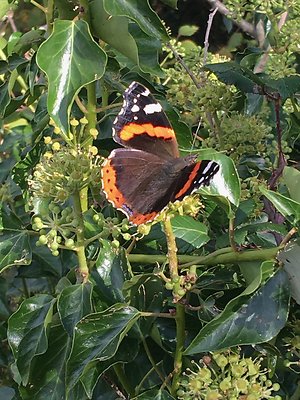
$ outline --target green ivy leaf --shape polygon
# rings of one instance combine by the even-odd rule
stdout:
[[[287,218],[293,216],[294,223],[297,223],[300,219],[300,203],[297,202],[291,199],[276,192],[267,189],[263,187],[260,187],[260,190],[265,197],[273,203],[273,204],[280,213]]]
[[[285,247],[278,255],[278,260],[282,262],[285,270],[289,276],[289,279],[291,287],[291,294],[295,301],[300,305],[300,272],[299,268],[300,250],[300,246],[299,239],[294,241],[289,242]]]
[[[240,196],[241,190],[239,176],[233,161],[225,155],[217,152],[211,149],[205,149],[198,151],[198,160],[204,159],[216,161],[220,166],[220,171],[216,174],[211,183],[208,187],[201,188],[200,193],[207,195],[213,196],[219,201],[221,206],[224,207],[229,216],[231,212],[231,205],[232,203],[235,207],[239,207]]]
[[[275,80],[276,79],[272,79],[264,78],[265,84],[267,86],[266,90],[267,94],[270,89],[278,93],[283,101],[284,101],[288,98],[292,97],[295,93],[299,92],[300,88],[300,77],[297,75],[291,75],[293,76],[289,76]]]
[[[17,215],[16,215],[7,208],[3,206],[0,216],[0,230],[1,234],[0,249],[0,271],[2,272],[6,269],[14,265],[30,265],[32,258],[32,254],[27,230],[25,230],[22,222]]]
[[[199,29],[199,27],[195,25],[183,25],[179,28],[178,32],[178,36],[191,36],[195,34]]]
[[[140,400],[175,400],[175,398],[170,395],[166,390],[154,389],[152,389],[141,394],[136,397],[135,398],[135,399]]]
[[[57,306],[61,321],[63,325],[69,336],[73,336],[74,329],[76,324],[86,315],[92,312],[91,295],[92,297],[92,288],[91,284],[78,284],[67,287],[63,289],[59,297]]]
[[[102,361],[100,362],[96,360],[88,364],[83,373],[80,379],[80,381],[84,387],[87,394],[89,398],[92,398],[93,392],[98,381],[102,374],[108,369],[112,366],[119,363],[127,363],[133,361],[137,355],[139,350],[139,345],[137,340],[131,339],[127,337],[122,342],[119,347],[117,352],[114,357],[106,361]]]
[[[89,315],[81,320],[76,326],[71,353],[67,365],[67,375],[68,389],[71,389],[79,380],[88,364],[96,359],[99,361],[104,361],[114,356],[120,345],[120,344],[127,333],[140,316],[139,312],[132,307],[122,304],[117,304],[104,311]]]
[[[283,182],[287,187],[292,200],[296,201],[296,202],[300,203],[300,172],[295,168],[286,166],[283,171]]]
[[[7,293],[9,284],[8,281],[0,276],[0,320],[7,320],[10,315],[10,310],[8,302],[9,297],[8,297]],[[0,355],[0,359],[1,361],[1,357]]]
[[[45,148],[45,144],[44,141],[39,141],[26,155],[24,158],[15,165],[12,171],[12,176],[14,180],[22,189],[26,189],[28,186],[28,177],[32,170],[37,164],[40,160],[40,158]]]
[[[60,400],[66,398],[65,387],[65,367],[66,361],[70,348],[71,341],[63,327],[58,325],[51,328],[49,333],[48,350],[43,354],[36,357],[33,363],[28,384],[25,388],[21,388],[22,398],[33,400]]]
[[[47,326],[51,321],[52,317],[52,312],[55,301],[51,295],[39,294],[24,301],[16,312],[9,318],[8,325],[8,341],[16,361],[16,365],[22,379],[23,386],[28,383],[30,368],[33,358],[37,355],[45,353],[48,347],[48,342],[46,330]]]
[[[159,65],[158,60],[158,54],[161,49],[161,44],[159,40],[155,38],[149,36],[136,24],[129,24],[129,31],[134,38],[137,45],[139,58],[139,66],[142,71],[147,73],[156,75],[159,77],[163,77],[164,75]]]
[[[119,16],[110,16],[105,10],[103,4],[104,0],[94,0],[90,3],[91,11],[91,18],[93,30],[97,36],[127,57],[136,64],[138,64],[138,51],[137,46],[133,37],[128,30],[129,21],[127,17]]]
[[[103,240],[102,243],[102,247],[99,252],[99,254],[91,274],[96,284],[95,288],[103,302],[109,305],[116,303],[125,301],[122,291],[124,281],[130,278],[127,268],[127,259],[123,250],[120,251],[113,248],[109,241]]]
[[[254,280],[246,290],[238,297],[229,302],[222,313],[203,328],[188,347],[185,352],[186,356],[202,352],[219,350],[238,345],[262,343],[271,340],[282,329],[286,322],[288,314],[289,304],[289,284],[287,275],[284,270],[279,270],[276,274],[271,277],[265,284],[245,300],[245,295],[248,295],[256,288],[260,278]]]
[[[202,223],[188,216],[175,216],[171,221],[174,234],[176,238],[184,241],[191,245],[195,248],[200,248],[209,241],[208,231],[206,226]]]
[[[0,5],[0,19],[1,19],[5,16],[7,12],[11,7],[11,5],[9,1],[7,0],[1,0]]]
[[[161,0],[161,2],[171,7],[172,8],[177,9],[177,4],[178,0]]]
[[[257,86],[263,86],[263,81],[249,69],[245,68],[234,62],[226,62],[224,63],[219,63],[209,64],[205,65],[204,69],[214,73],[218,78],[221,81],[228,85],[233,85],[243,92],[248,93],[257,93]]]
[[[7,107],[10,102],[10,97],[8,89],[8,82],[9,81],[5,82],[0,86],[0,118],[3,118]]]
[[[155,12],[151,8],[149,4],[148,0],[143,1],[137,0],[104,0],[104,7],[107,13],[113,16],[125,16],[135,21],[144,32],[151,38],[155,38],[166,42],[169,38],[164,25],[162,23]]]
[[[66,21],[58,20],[54,22],[52,35],[40,46],[37,55],[37,62],[39,66],[47,75],[49,84],[48,101],[48,111],[57,125],[61,128],[65,134],[68,130],[68,121],[71,107],[75,96],[83,86],[96,80],[102,77],[104,73],[107,60],[107,56],[104,52],[94,41],[90,33],[88,25],[85,21],[81,20],[77,21]]]

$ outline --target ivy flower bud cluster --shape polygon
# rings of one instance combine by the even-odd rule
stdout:
[[[205,356],[199,364],[192,361],[193,368],[187,369],[183,374],[180,383],[180,387],[177,392],[178,399],[183,400],[243,400],[261,400],[266,399],[281,400],[281,396],[276,394],[280,388],[279,383],[273,383],[267,376],[267,371],[261,367],[261,359],[244,358],[240,353],[228,353],[214,353],[210,356]]]
[[[73,194],[88,186],[98,186],[100,191],[100,185],[101,179],[100,170],[101,158],[95,154],[94,147],[91,147],[88,152],[80,149],[74,149],[66,147],[53,152],[46,152],[39,163],[36,167],[32,178],[29,182],[31,191],[34,197],[45,198],[51,199],[55,202],[63,203]]]
[[[39,214],[34,216],[32,220],[32,229],[39,232],[39,238],[36,243],[37,246],[41,246],[46,245],[54,256],[59,256],[59,248],[66,248],[70,250],[75,250],[76,246],[76,232],[78,228],[79,222],[73,211],[72,207],[68,206],[63,208],[58,204],[54,202],[45,201],[39,205]]]

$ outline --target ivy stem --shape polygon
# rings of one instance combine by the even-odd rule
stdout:
[[[175,318],[176,324],[176,346],[174,360],[174,373],[172,383],[172,390],[171,392],[174,397],[176,397],[176,393],[178,389],[179,385],[179,379],[181,374],[182,366],[182,362],[184,346],[185,338],[185,309],[184,305],[178,302],[176,305],[176,314]]]
[[[185,309],[183,305],[177,302],[176,305],[176,313],[175,317],[176,325],[176,346],[174,358],[174,373],[172,383],[172,395],[175,396],[179,385],[179,380],[181,372],[182,366],[182,361],[184,344],[185,336]],[[171,220],[169,215],[167,215],[163,223],[167,242],[168,252],[169,270],[171,279],[174,283],[179,276],[178,269],[177,248],[174,234],[172,229]]]
[[[36,1],[34,0],[30,0],[30,3],[34,5],[36,7],[40,9],[43,13],[47,14],[47,9],[41,5]]]
[[[168,254],[169,268],[170,276],[172,281],[178,277],[178,267],[177,250],[175,238],[172,228],[170,216],[168,215],[167,215],[163,223],[167,244],[168,250]]]
[[[234,219],[232,216],[229,220],[229,240],[231,247],[234,252],[237,252],[238,250],[235,242],[234,231]]]
[[[87,150],[91,146],[93,142],[93,138],[91,134],[90,135],[90,130],[96,128],[97,119],[96,108],[96,86],[95,82],[91,82],[91,83],[87,85],[86,90],[87,88],[87,111],[86,116],[88,123],[86,126],[86,131],[83,139],[84,143],[84,146]],[[88,211],[88,187],[84,187],[80,192],[80,200],[81,204],[82,212]]]
[[[82,213],[82,208],[80,198],[80,192],[78,192],[73,194],[74,209],[75,215],[79,223],[77,229],[77,240],[76,249],[78,260],[78,267],[80,282],[85,283],[88,281],[89,275],[89,271],[86,257],[85,253],[84,232],[84,223]]]
[[[265,249],[253,249],[237,252],[233,252],[231,247],[223,249],[220,249],[212,253],[205,256],[201,256],[179,255],[178,258],[181,264],[178,268],[187,268],[193,265],[200,265],[213,266],[219,264],[236,264],[243,261],[252,261],[256,260],[263,261],[274,259],[276,258],[278,252],[283,249],[284,246],[279,246]],[[154,264],[166,262],[166,255],[131,254],[126,255],[130,263]]]
[[[47,27],[47,31],[49,35],[52,33],[53,27],[52,25],[53,21],[53,14],[54,4],[54,0],[48,0],[47,5],[46,12],[45,16],[46,16]]]

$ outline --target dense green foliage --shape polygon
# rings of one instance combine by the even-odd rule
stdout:
[[[176,39],[146,0],[82,0],[79,5],[63,0],[23,3],[4,0],[0,3],[1,32],[0,43],[0,337],[0,398],[32,400],[135,399],[192,399],[219,400],[299,399],[300,339],[299,246],[297,228],[300,218],[300,196],[299,147],[300,119],[299,99],[300,85],[299,64],[300,1],[206,1],[218,6],[230,39],[228,45],[215,54],[209,53],[210,31],[216,13],[212,9],[205,32],[206,45],[202,48],[192,39],[200,27],[192,25],[180,26]],[[136,227],[109,204],[101,190],[101,164],[116,145],[111,138],[112,124],[122,104],[122,93],[133,80],[144,83],[162,104],[175,130],[182,155],[193,150],[200,159],[212,159],[220,164],[220,172],[210,186],[178,203],[171,204],[154,222]],[[166,9],[176,14],[177,0],[162,0]]]

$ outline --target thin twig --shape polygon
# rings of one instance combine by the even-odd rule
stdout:
[[[270,189],[274,189],[276,187],[278,179],[279,179],[282,174],[284,168],[286,164],[286,162],[282,148],[282,131],[280,121],[280,107],[281,99],[279,94],[274,100],[275,111],[276,121],[277,141],[278,145],[278,161],[276,170],[274,170],[271,177],[269,181],[269,185]]]
[[[218,12],[230,18],[235,25],[236,25],[246,33],[255,38],[256,39],[257,38],[255,26],[252,24],[243,19],[242,19],[238,21],[234,20],[233,15],[221,1],[217,0],[207,0],[210,5],[211,5],[213,9],[218,8]]]
[[[209,46],[209,37],[212,25],[213,19],[218,10],[218,7],[217,7],[211,12],[210,13],[208,19],[207,26],[205,34],[204,47],[203,61],[203,65],[206,65],[207,61],[208,50]]]
[[[17,32],[18,30],[16,26],[13,18],[14,13],[11,9],[7,14],[7,18],[8,20],[10,25],[13,32]]]
[[[284,246],[289,242],[293,235],[297,233],[298,229],[295,227],[293,227],[282,240],[280,244],[280,246]]]
[[[255,67],[254,69],[254,73],[262,73],[264,70],[266,65],[269,58],[271,47],[269,44],[265,52],[260,59],[258,63]],[[279,31],[281,30],[286,21],[288,16],[288,12],[287,11],[283,13],[280,18],[277,25]]]
[[[166,46],[169,47],[172,52],[177,60],[180,64],[185,70],[188,74],[198,89],[201,87],[201,86],[196,77],[185,63],[182,58],[177,52],[173,46],[169,43],[167,43]]]

